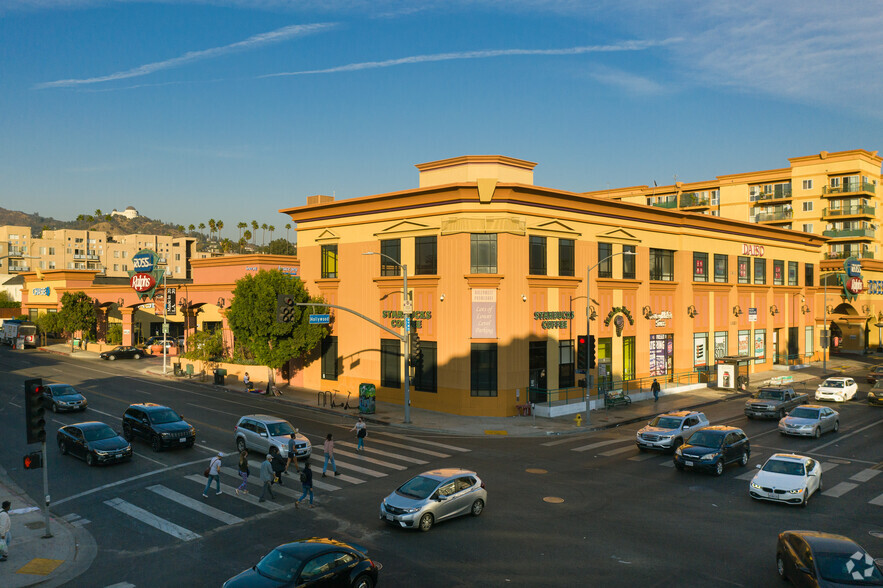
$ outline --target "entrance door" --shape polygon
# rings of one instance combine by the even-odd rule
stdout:
[[[772,351],[774,360],[774,364],[780,364],[779,345],[779,335],[780,329],[776,328],[777,329],[773,329],[772,346]]]
[[[529,400],[535,403],[545,402],[547,398],[547,346],[546,341],[531,341],[529,344],[529,386],[533,396]]]
[[[789,361],[793,358],[797,358],[799,355],[799,327],[796,326],[788,328],[788,340],[787,344]]]

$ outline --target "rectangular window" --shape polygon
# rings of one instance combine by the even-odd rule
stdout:
[[[397,339],[381,339],[380,344],[380,352],[381,356],[380,367],[380,384],[383,387],[396,388],[401,388],[401,368],[403,359],[401,352],[401,341]]]
[[[529,236],[529,275],[547,275],[546,242],[546,238],[539,236]]]
[[[805,264],[805,274],[804,287],[814,287],[814,264]]]
[[[56,262],[54,261],[50,261],[49,264],[49,269],[56,269]]]
[[[756,258],[754,261],[754,284],[766,284],[766,259]]]
[[[765,329],[758,329],[754,331],[754,350],[755,363],[765,363],[765,346],[766,340]]]
[[[708,282],[708,277],[707,267],[708,259],[708,254],[704,253],[694,252],[693,257],[693,281]]]
[[[559,382],[558,387],[561,388],[573,387],[575,384],[575,357],[573,340],[564,340],[559,342]]]
[[[832,188],[839,187],[840,185],[840,178],[838,177],[834,177],[830,178],[830,185]]]
[[[784,260],[773,260],[773,285],[784,285]]]
[[[814,339],[813,326],[806,326],[805,329],[805,349],[804,353],[805,357],[812,357],[814,350]]]
[[[48,251],[49,253],[49,255],[55,255],[56,251],[55,252],[55,247],[49,247]]]
[[[472,234],[470,247],[471,265],[470,273],[475,274],[497,274],[497,234]]]
[[[327,336],[322,340],[321,355],[321,379],[326,380],[337,380],[339,371],[338,352],[338,344],[336,336]]]
[[[728,331],[716,331],[714,335],[714,342],[715,346],[714,353],[714,359],[718,360],[728,355]]]
[[[717,283],[724,283],[728,282],[728,255],[716,254],[714,256],[714,281]]]
[[[128,271],[128,265],[126,264],[122,264],[122,271]]]
[[[598,258],[599,262],[598,269],[598,278],[613,278],[612,265],[612,259],[610,258],[613,252],[612,244],[608,243],[598,243]]]
[[[575,241],[571,239],[559,239],[559,276],[575,276]]]
[[[813,231],[813,224],[811,223],[804,223],[802,226],[802,231],[806,233],[812,233]]]
[[[636,279],[636,255],[623,254],[622,269],[623,279]],[[622,250],[626,253],[636,253],[636,247],[632,245],[623,245]]]
[[[752,354],[750,346],[750,338],[751,330],[738,330],[738,356],[749,356]]]
[[[788,286],[798,286],[798,263],[789,261],[788,264]]]
[[[472,343],[471,348],[470,366],[471,372],[471,396],[478,397],[497,397],[497,343]]]
[[[380,273],[381,276],[401,276],[401,271],[400,265],[401,263],[401,239],[380,240]]]
[[[118,270],[119,272],[119,264],[113,264],[113,271],[117,272]]]
[[[430,236],[428,237],[415,237],[415,275],[433,275],[437,274],[437,236]]]
[[[625,381],[635,379],[635,343],[636,339],[633,335],[629,337],[623,337],[623,354],[622,379]]]
[[[417,391],[433,393],[437,392],[437,342],[421,341],[421,359],[415,367],[415,374],[414,387]]]
[[[45,255],[46,253],[46,248],[41,246],[39,249],[40,255]]]
[[[808,212],[813,211],[813,201],[806,201],[802,203],[802,209],[804,212]]]
[[[813,185],[813,180],[811,179],[807,179],[809,180],[803,180],[802,182],[802,186],[804,190],[811,190]]]
[[[674,251],[658,249],[649,249],[649,256],[650,280],[673,281],[674,271]]]
[[[324,279],[329,279],[338,278],[338,247],[335,243],[334,245],[321,245],[321,277]]]

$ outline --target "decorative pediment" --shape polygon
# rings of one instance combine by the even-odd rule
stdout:
[[[579,237],[580,233],[558,219],[554,220],[548,221],[529,227],[528,231],[533,234],[545,234],[558,236],[563,235],[571,237]]]
[[[610,231],[596,235],[596,240],[603,241],[614,241],[630,243],[639,243],[640,239],[628,231],[621,228],[617,228]]]
[[[437,232],[437,228],[428,225],[406,220],[391,225],[377,232],[374,236],[380,238],[387,236],[400,236],[411,233],[422,233],[428,231]]]
[[[337,240],[341,237],[329,229],[326,229],[316,237],[315,241],[320,242],[324,242]]]

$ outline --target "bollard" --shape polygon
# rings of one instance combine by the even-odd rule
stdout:
[[[581,414],[578,413],[575,418],[574,420],[575,420],[577,426],[581,426],[582,424],[582,418]]]

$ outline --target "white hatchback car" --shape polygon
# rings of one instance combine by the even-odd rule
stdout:
[[[749,496],[754,499],[795,504],[806,506],[811,495],[822,490],[822,469],[820,463],[809,457],[793,454],[773,454],[763,466],[756,466],[759,470],[749,484]]]
[[[815,394],[815,401],[826,400],[844,402],[854,398],[857,392],[857,385],[853,378],[847,377],[832,377],[825,380],[818,388]]]

